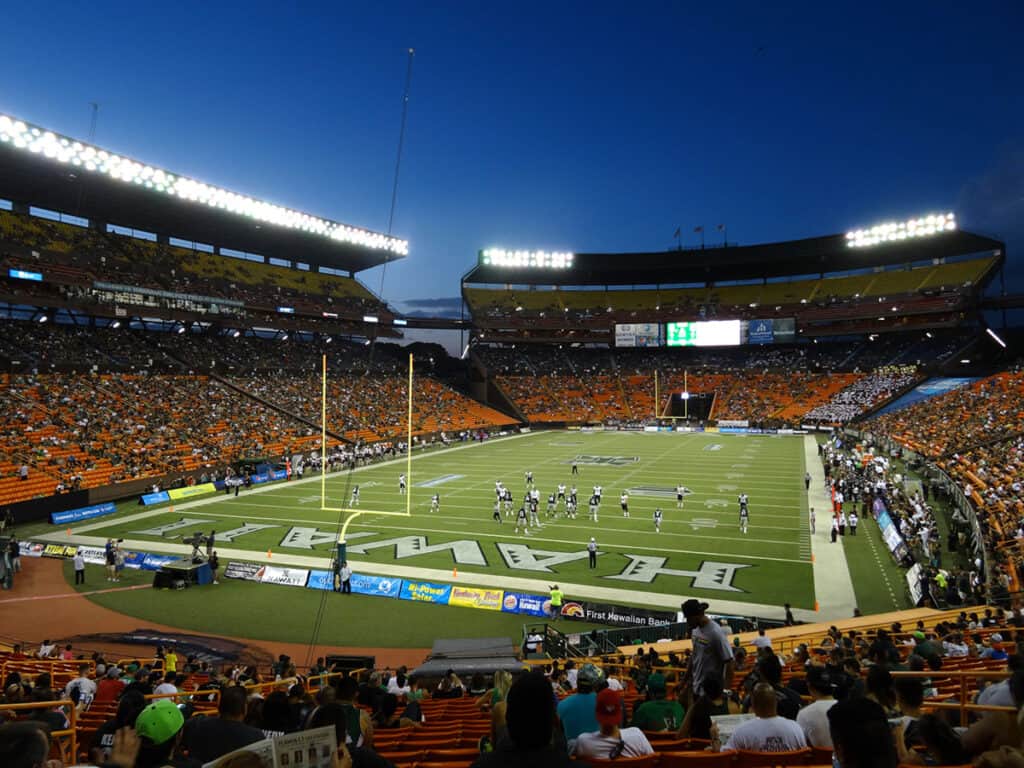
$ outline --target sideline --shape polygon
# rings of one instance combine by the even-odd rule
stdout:
[[[819,604],[820,611],[817,615],[817,621],[852,618],[857,602],[842,541],[831,544],[831,500],[826,486],[823,466],[817,455],[817,441],[813,435],[808,435],[804,437],[806,471],[811,475],[811,487],[808,494],[808,505],[816,509],[816,533],[809,537],[813,561],[814,592]],[[809,527],[809,520],[805,520],[805,524]]]

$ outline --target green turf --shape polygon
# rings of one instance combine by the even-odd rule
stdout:
[[[746,602],[812,608],[815,600],[806,529],[806,496],[803,490],[804,454],[802,438],[786,436],[695,434],[547,432],[460,450],[425,455],[412,463],[413,519],[368,515],[357,519],[349,529],[350,547],[411,536],[424,538],[353,553],[351,559],[449,570],[455,565],[452,550],[431,551],[435,545],[461,540],[474,560],[457,563],[460,573],[486,572],[635,591],[633,603],[644,605],[644,593],[693,594]],[[125,522],[115,518],[89,534],[143,540],[160,538],[139,532],[178,520],[183,515],[205,521],[162,537],[174,541],[196,529],[226,531],[246,523],[272,526],[217,546],[249,549],[265,558],[265,552],[330,555],[337,530],[338,514],[320,511],[318,478],[316,482],[280,484],[265,492],[216,497],[212,503],[182,511],[162,511],[145,521]],[[359,482],[363,509],[401,510],[397,481],[402,465],[392,464],[329,477],[330,505],[346,506],[351,486]],[[530,469],[542,493],[541,515],[544,527],[528,536],[514,534],[510,520],[500,525],[491,520],[495,480],[502,479],[519,501],[524,490],[524,471]],[[589,570],[585,559],[551,566],[549,573],[509,567],[497,544],[523,545],[550,553],[582,553],[591,534],[596,537],[602,553],[597,570]],[[571,486],[570,461],[577,455],[603,457],[598,464],[579,463],[579,519],[545,520],[546,495],[561,481]],[[695,584],[692,573],[711,562],[738,566],[731,584],[737,591]],[[282,542],[292,527],[317,528],[324,540],[311,549],[287,548]],[[679,511],[673,497],[642,496],[634,490],[645,485],[669,491],[679,482],[693,491]],[[629,566],[644,561],[678,574],[659,574],[650,581],[622,580]],[[738,533],[736,496],[742,490],[750,495],[751,525],[748,535]],[[594,483],[605,487],[598,524],[587,521],[586,500]],[[630,499],[631,519],[623,519],[617,497],[622,489],[634,489]],[[655,533],[651,517],[657,505],[666,513],[661,534]],[[443,498],[440,513],[429,512],[430,497],[436,490]],[[292,588],[284,602],[319,598]],[[457,476],[430,488],[415,485],[448,475]],[[143,509],[133,504],[119,516]],[[129,597],[143,605],[146,597]]]
[[[360,595],[345,596],[313,590],[221,579],[221,583],[200,589],[160,590],[158,599],[150,589],[89,595],[90,600],[109,609],[138,618],[140,629],[148,622],[167,624],[184,630],[282,642],[308,643],[313,640],[313,619],[317,615],[322,597],[328,601],[317,642],[334,646],[430,648],[437,637],[508,637],[519,644],[527,617],[492,611],[419,603]],[[87,565],[86,584],[74,588],[81,592],[152,583],[153,572],[124,569],[119,584],[107,583],[103,566]],[[561,623],[565,631],[584,632],[601,625],[573,621]],[[73,580],[73,565],[67,560],[63,569],[70,584]]]

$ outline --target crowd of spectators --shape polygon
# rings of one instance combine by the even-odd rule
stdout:
[[[879,369],[856,380],[849,386],[834,394],[828,402],[811,409],[803,417],[803,421],[833,424],[846,423],[911,386],[919,379],[913,367],[888,367]]]

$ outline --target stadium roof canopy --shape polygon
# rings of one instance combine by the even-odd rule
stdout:
[[[161,236],[237,250],[267,257],[356,272],[402,257],[408,254],[408,241],[308,214],[200,182],[13,118],[0,113],[0,196],[19,204],[53,210],[97,222],[142,230]]]
[[[1005,243],[991,238],[955,229],[930,236],[880,242],[850,247],[852,233],[750,246],[709,247],[705,249],[634,253],[579,253],[571,255],[571,267],[513,267],[479,263],[464,276],[463,281],[470,284],[577,285],[659,285],[747,280],[841,272],[985,253],[1005,258]]]

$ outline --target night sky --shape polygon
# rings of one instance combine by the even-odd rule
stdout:
[[[730,241],[745,244],[826,234],[923,213],[954,210],[966,229],[1007,239],[1012,289],[1024,290],[1024,268],[1015,267],[1024,235],[1024,58],[1020,55],[1024,2],[808,4],[728,3],[360,3],[7,3],[0,24],[0,110],[78,138],[88,136],[91,101],[100,103],[96,143],[214,184],[368,228],[386,229],[408,47],[417,49],[394,233],[411,240],[410,257],[386,271],[383,298],[405,310],[451,311],[461,275],[474,264],[477,249],[491,245],[585,251],[649,250],[672,247],[677,226],[688,244],[700,243],[693,227],[705,225],[709,243],[721,240],[714,227],[725,223]],[[382,283],[379,268],[360,276],[376,292]]]

